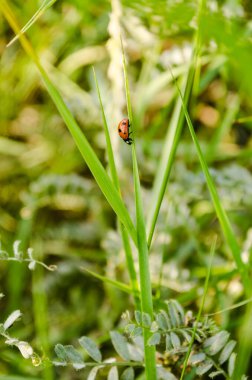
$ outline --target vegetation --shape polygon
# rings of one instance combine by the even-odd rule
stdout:
[[[1,58],[0,87],[1,104],[0,181],[1,348],[0,379],[43,379],[174,380],[213,379],[244,380],[252,377],[252,312],[251,273],[252,251],[252,181],[251,114],[252,82],[251,73],[252,51],[251,2],[238,0],[146,1],[116,0],[110,1],[49,0],[28,2],[0,0],[0,46]],[[125,144],[118,134],[117,125],[126,116],[130,122],[132,145]]]

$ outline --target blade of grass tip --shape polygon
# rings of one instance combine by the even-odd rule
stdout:
[[[180,98],[179,98],[176,104],[172,118],[171,124],[166,137],[163,151],[152,193],[152,199],[150,203],[150,210],[148,216],[147,228],[148,234],[148,245],[150,248],[152,240],[157,220],[161,205],[169,179],[176,152],[184,122],[184,118],[183,105]],[[186,90],[183,91],[184,99],[184,103],[187,105],[194,81],[195,71],[198,67],[198,72],[200,72],[200,67],[198,64],[198,58],[200,55],[201,43],[200,28],[202,15],[206,5],[206,0],[200,0],[199,3],[197,17],[197,24],[200,26],[196,30],[194,41],[194,45],[191,62],[189,68],[186,83],[183,83],[182,88]],[[173,79],[175,77],[171,75]]]
[[[252,302],[252,297],[250,298],[235,304],[231,306],[218,311],[213,313],[207,314],[205,315],[206,317],[213,316],[224,313],[225,312],[241,307],[247,305],[247,304]]]
[[[140,309],[139,300],[139,289],[135,267],[134,263],[133,256],[129,240],[128,234],[119,220],[119,229],[121,234],[125,252],[130,281],[133,291],[134,299],[136,307]],[[105,130],[106,142],[108,157],[108,161],[113,183],[118,191],[120,196],[121,196],[119,181],[113,153],[112,147],[109,130],[105,114],[98,83],[97,78],[94,67],[93,68],[93,73],[99,101],[102,114],[103,122]]]
[[[237,242],[229,220],[220,200],[213,180],[210,174],[207,164],[200,147],[195,131],[185,104],[183,98],[182,94],[176,80],[173,76],[175,84],[180,97],[182,101],[183,108],[192,139],[196,148],[199,159],[202,169],[205,176],[207,185],[212,199],[216,214],[218,218],[225,238],[232,253],[233,257],[235,261],[241,277],[245,290],[247,297],[251,296],[250,285],[251,287],[251,282],[249,278],[248,271],[246,266],[241,259],[239,246]],[[171,75],[172,71],[170,67]]]
[[[81,269],[89,274],[94,277],[105,283],[109,284],[124,292],[129,294],[133,294],[133,291],[131,287],[121,282],[107,277],[94,272],[88,269],[81,267]],[[138,292],[138,296],[139,298],[139,294]]]
[[[31,18],[20,31],[6,46],[8,47],[12,45],[15,41],[19,39],[20,35],[25,33],[43,14],[46,10],[52,6],[57,0],[52,0],[48,2],[48,0],[44,0],[40,7],[39,8]]]
[[[140,275],[140,283],[141,305],[142,312],[148,313],[152,319],[153,317],[153,312],[152,291],[148,258],[148,246],[147,242],[144,217],[141,193],[139,176],[136,153],[135,142],[135,137],[133,123],[132,111],[127,73],[125,56],[122,39],[121,40],[122,54],[126,96],[128,115],[132,129],[133,140],[132,147],[133,174],[134,180],[135,199],[136,209],[136,223],[138,246],[139,267]],[[155,346],[148,346],[148,340],[150,336],[150,332],[146,329],[144,329],[145,370],[146,380],[156,380],[157,376],[156,372],[155,351]]]
[[[102,117],[105,131],[106,145],[108,157],[108,161],[111,174],[113,182],[116,187],[118,191],[120,191],[119,182],[113,152],[112,147],[109,130],[106,118],[102,101],[99,87],[94,67],[93,66],[93,71],[94,79],[98,96],[100,107],[102,113]]]
[[[246,116],[248,117],[243,117],[236,120],[235,123],[240,124],[252,122],[252,116]],[[251,129],[251,126],[250,127]]]
[[[184,361],[182,370],[180,378],[180,380],[183,380],[188,361],[191,353],[197,330],[197,327],[201,317],[205,302],[208,288],[211,270],[214,255],[216,246],[217,238],[216,236],[212,244],[210,254],[210,261],[209,263],[207,275],[205,280],[203,296],[197,316],[193,329],[191,340],[189,345],[185,360]]]
[[[147,227],[148,245],[150,248],[152,241],[154,232],[162,202],[169,180],[171,171],[174,161],[182,130],[184,122],[184,113],[181,104],[180,98],[178,98],[174,110],[169,128],[165,140],[162,151],[162,155],[155,179],[150,204],[147,220]],[[194,64],[189,69],[187,77],[182,85],[185,88],[184,93],[186,104],[188,101],[192,86],[194,75]]]
[[[212,162],[215,159],[217,150],[220,143],[224,135],[226,135],[230,129],[232,125],[239,110],[239,108],[240,102],[239,97],[234,95],[229,101],[227,107],[226,113],[223,118],[223,120],[220,125],[216,130],[211,140],[208,145],[208,148],[206,153],[206,157],[208,162]]]
[[[31,58],[37,67],[45,83],[47,90],[50,95],[69,130],[80,152],[93,175],[98,185],[121,222],[123,223],[135,244],[137,244],[137,240],[136,231],[128,212],[118,193],[117,189],[115,188],[101,163],[79,126],[76,122],[71,113],[65,104],[60,94],[50,79],[40,62],[32,46],[26,36],[21,34],[20,37],[20,41],[25,51]],[[14,31],[15,33],[19,33],[20,30],[14,15],[6,1],[2,0],[0,3],[0,9]]]

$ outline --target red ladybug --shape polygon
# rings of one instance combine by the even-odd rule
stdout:
[[[129,145],[131,145],[133,141],[129,136],[132,133],[130,132],[129,131],[130,126],[129,119],[127,118],[125,118],[121,120],[118,126],[118,131],[119,135],[124,141],[125,142]]]

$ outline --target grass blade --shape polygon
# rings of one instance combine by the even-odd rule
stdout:
[[[231,128],[239,109],[240,102],[238,97],[234,96],[230,99],[230,100],[227,111],[223,118],[223,120],[219,127],[216,130],[211,141],[210,142],[206,153],[207,161],[210,162],[214,160],[215,159],[217,150],[220,143],[224,135],[226,135]]]
[[[247,297],[251,296],[250,285],[251,281],[250,281],[246,265],[243,262],[240,255],[240,249],[233,231],[229,220],[220,200],[213,180],[211,176],[209,171],[208,166],[202,152],[192,123],[188,112],[181,91],[174,77],[176,87],[180,97],[182,101],[183,108],[185,115],[192,139],[196,148],[199,159],[203,172],[205,176],[207,185],[211,196],[214,207],[222,229],[223,234],[230,249],[238,269],[240,273]]]
[[[18,38],[19,40],[20,35],[24,33],[41,17],[46,10],[54,4],[57,0],[44,0],[40,7],[39,8],[31,18],[20,31],[7,45],[7,47],[8,47],[14,43]]]
[[[152,319],[153,313],[152,292],[150,275],[148,257],[148,246],[147,242],[145,224],[142,201],[139,176],[137,161],[133,120],[131,104],[125,57],[122,40],[121,42],[122,46],[123,62],[126,95],[128,115],[132,129],[133,140],[132,147],[133,174],[134,178],[135,201],[136,209],[136,223],[138,247],[138,251],[140,274],[140,283],[141,305],[142,312],[148,313]],[[146,380],[156,380],[157,376],[156,372],[155,353],[155,346],[148,346],[148,340],[150,337],[150,333],[146,328],[144,331],[145,370]]]
[[[171,122],[171,125],[166,137],[161,159],[156,178],[154,183],[152,199],[150,203],[150,208],[147,225],[148,235],[148,245],[150,248],[157,220],[161,205],[169,179],[181,133],[184,121],[183,100],[185,105],[187,105],[192,88],[196,69],[197,69],[199,73],[200,68],[197,64],[201,44],[200,27],[200,21],[202,13],[206,3],[206,0],[200,0],[198,9],[197,22],[199,26],[195,35],[195,39],[193,52],[191,62],[188,73],[186,83],[183,83],[183,90],[182,92],[184,96],[182,100],[178,98]],[[174,81],[174,75],[172,72],[171,75]]]
[[[71,134],[78,148],[95,179],[101,190],[120,220],[125,226],[135,244],[137,244],[137,238],[135,229],[129,214],[118,193],[115,187],[112,183],[104,168],[78,125],[63,100],[60,94],[41,65],[39,60],[32,46],[26,37],[21,33],[20,38],[21,44],[26,52],[31,58],[37,67],[43,79],[49,93]],[[0,4],[0,8],[5,17],[17,35],[20,31],[16,19],[8,4],[3,0]]]
[[[184,114],[181,103],[181,99],[178,99],[175,107],[171,121],[170,127],[166,136],[163,148],[159,167],[158,168],[152,192],[152,197],[150,203],[150,208],[147,219],[147,227],[148,245],[150,248],[152,240],[158,216],[163,198],[166,190],[175,156],[184,122]],[[192,86],[194,74],[194,67],[193,64],[188,73],[184,94],[186,105],[189,98]]]
[[[119,220],[119,229],[121,234],[125,252],[128,270],[129,275],[134,297],[136,307],[138,308],[140,307],[139,302],[139,288],[133,257],[128,234],[121,222]],[[98,96],[99,100],[100,106],[102,113],[103,122],[105,130],[106,142],[109,166],[113,183],[121,196],[119,181],[115,163],[109,131],[100,93],[100,91],[96,75],[94,68],[93,69],[94,77]]]
[[[219,314],[224,313],[231,310],[247,305],[247,304],[252,302],[252,297],[250,298],[245,300],[228,307],[213,313],[207,314],[206,315],[207,317],[212,316],[218,315]]]
[[[130,294],[134,294],[134,292],[131,287],[117,280],[112,279],[108,277],[101,275],[90,270],[82,267],[81,269],[89,274],[94,277],[105,283],[109,284],[126,293]],[[139,298],[139,294],[138,292],[138,296]]]

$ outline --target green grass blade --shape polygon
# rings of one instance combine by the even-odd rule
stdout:
[[[14,43],[18,38],[19,40],[20,35],[24,33],[41,17],[46,10],[54,4],[57,0],[44,0],[40,7],[39,8],[31,18],[20,31],[7,45],[7,47],[8,47]]]
[[[89,274],[94,277],[105,283],[109,284],[126,293],[130,294],[134,294],[134,290],[129,286],[117,280],[114,280],[108,277],[101,275],[90,270],[82,267],[81,269]],[[139,294],[138,292],[138,296],[139,298]]]
[[[123,62],[126,95],[128,115],[132,129],[132,134],[133,138],[132,149],[133,173],[134,179],[135,201],[136,209],[136,223],[138,247],[139,266],[140,276],[140,283],[141,305],[142,312],[148,313],[153,318],[153,312],[152,291],[148,258],[148,246],[147,242],[145,224],[142,201],[139,176],[136,153],[134,127],[128,80],[125,56],[122,41],[121,42],[122,46]],[[156,380],[157,376],[156,372],[155,353],[155,346],[149,346],[147,342],[150,336],[150,332],[148,330],[144,330],[145,372],[146,380]]]
[[[160,162],[155,179],[153,188],[152,193],[152,197],[150,203],[150,207],[147,219],[147,227],[148,245],[150,248],[152,240],[158,216],[163,198],[166,190],[175,156],[184,122],[184,114],[181,103],[181,99],[178,99],[175,107],[171,121],[170,127],[166,136],[163,148]],[[192,66],[188,73],[184,94],[186,105],[189,98],[192,86],[194,74],[194,66]]]
[[[107,151],[108,157],[108,161],[112,179],[114,184],[118,191],[120,191],[119,182],[113,152],[112,147],[109,130],[106,118],[102,101],[99,87],[94,67],[93,66],[93,71],[96,88],[100,105],[100,110],[101,108],[103,122],[105,133]]]
[[[231,128],[237,114],[239,110],[240,102],[239,98],[237,96],[233,96],[230,100],[226,113],[223,118],[223,120],[219,127],[216,130],[214,134],[212,139],[208,145],[208,148],[206,153],[207,161],[210,162],[214,160],[216,156],[216,153],[218,149],[218,147],[224,135],[226,135]]]
[[[119,221],[119,229],[121,234],[124,247],[129,275],[134,297],[136,307],[138,308],[140,307],[139,302],[139,287],[137,279],[137,276],[134,264],[133,256],[129,240],[129,236],[123,225]],[[121,196],[119,181],[115,163],[109,131],[102,101],[99,87],[96,75],[94,68],[93,67],[94,78],[98,95],[100,106],[102,113],[103,122],[105,131],[107,151],[108,157],[109,166],[113,183]]]
[[[212,199],[213,204],[223,232],[223,234],[229,247],[231,251],[236,264],[241,276],[247,297],[251,296],[250,285],[251,287],[251,282],[249,278],[246,265],[243,262],[241,258],[239,246],[227,215],[222,205],[221,201],[219,197],[213,180],[210,174],[208,166],[202,152],[192,123],[188,112],[181,92],[177,83],[174,78],[177,90],[182,101],[183,108],[185,115],[192,139],[196,148],[198,156],[203,172],[205,176],[207,185]]]
[[[41,65],[36,54],[27,38],[21,34],[19,38],[24,49],[31,58],[37,67],[43,79],[49,93],[71,134],[76,144],[86,163],[93,175],[98,185],[121,222],[122,222],[136,245],[137,242],[137,238],[135,229],[131,219],[127,210],[119,195],[118,191],[112,183],[104,168],[78,125],[74,119],[71,113],[65,104],[60,94]],[[17,35],[19,32],[19,28],[14,16],[6,1],[3,0],[0,4],[0,9]]]
[[[217,238],[216,237],[212,245],[210,255],[210,263],[209,263],[207,275],[205,280],[204,289],[203,295],[200,307],[197,315],[196,322],[194,325],[193,331],[191,339],[186,356],[186,357],[183,364],[183,368],[181,373],[180,380],[183,380],[187,365],[189,357],[191,353],[197,330],[197,327],[201,317],[205,302],[207,293],[210,276],[213,258],[215,251]]]
[[[213,316],[224,313],[231,310],[247,305],[247,304],[252,302],[252,297],[250,298],[235,304],[231,306],[218,311],[213,313],[207,314],[204,316]]]
[[[148,245],[150,248],[157,220],[161,205],[169,179],[181,133],[184,121],[184,116],[183,105],[180,98],[178,99],[172,118],[171,125],[166,137],[161,159],[156,178],[154,183],[152,199],[150,203],[150,209],[147,221],[148,241]],[[192,88],[196,68],[199,72],[200,68],[197,64],[201,44],[200,25],[201,17],[206,4],[206,0],[199,0],[197,19],[198,28],[196,32],[193,52],[190,66],[187,77],[186,84],[183,83],[183,87],[184,103],[187,105]],[[171,74],[174,79],[174,76],[172,72]]]

